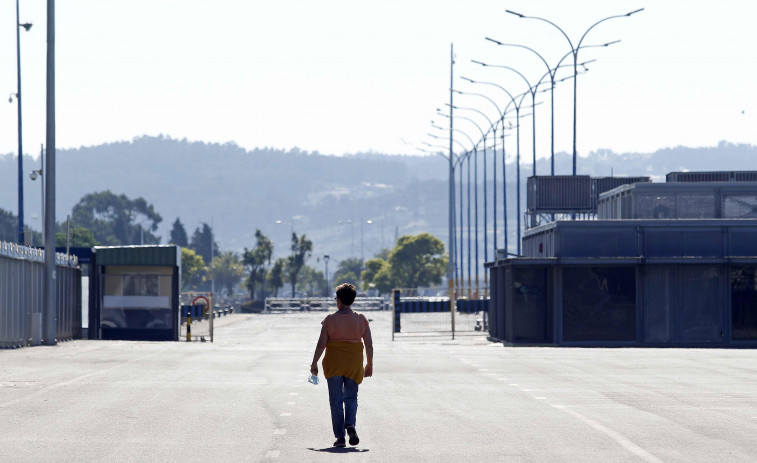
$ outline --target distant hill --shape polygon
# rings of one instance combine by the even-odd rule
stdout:
[[[254,246],[254,229],[259,228],[274,240],[277,255],[287,255],[290,230],[307,234],[314,242],[314,257],[329,253],[335,261],[361,254],[361,219],[364,255],[367,259],[383,247],[392,247],[396,235],[428,231],[447,243],[447,163],[442,157],[392,156],[371,153],[336,157],[294,150],[286,151],[265,148],[247,151],[233,144],[212,144],[160,137],[138,137],[132,141],[59,151],[57,158],[57,219],[62,221],[81,197],[90,192],[107,190],[132,197],[145,197],[163,217],[159,234],[167,238],[172,222],[179,216],[190,235],[201,220],[212,224],[219,244],[223,250],[239,250]],[[677,147],[646,154],[597,151],[579,159],[578,173],[599,176],[649,175],[660,182],[669,171],[698,170],[757,170],[757,146],[721,143],[716,147],[693,148]],[[0,208],[16,212],[16,157],[12,154],[0,155]],[[25,213],[27,225],[39,230],[40,183],[31,181],[25,174]],[[569,155],[561,152],[556,158],[556,173],[570,174],[572,162]],[[514,205],[514,164],[507,165],[509,205]],[[25,172],[38,167],[38,160],[25,156]],[[548,173],[547,160],[539,160],[536,173]],[[531,164],[521,164],[522,179],[532,174]],[[509,220],[515,224],[514,207],[510,207]],[[501,180],[501,168],[498,164],[498,176]],[[483,209],[483,197],[478,206]]]

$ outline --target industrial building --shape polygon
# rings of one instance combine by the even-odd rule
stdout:
[[[617,186],[599,193],[594,203],[590,179],[531,177],[528,194],[541,194],[542,199],[529,198],[529,215],[543,219],[559,211],[564,216],[581,216],[582,220],[554,220],[527,228],[522,243],[523,257],[510,258],[502,251],[494,262],[486,263],[491,273],[490,338],[516,344],[530,344],[608,346],[666,346],[757,347],[757,180],[754,172],[669,173],[666,183],[651,183],[642,178],[616,179]]]

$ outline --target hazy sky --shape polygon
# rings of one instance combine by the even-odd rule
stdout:
[[[505,14],[506,9],[550,19],[565,29],[575,44],[586,29],[600,18],[645,7],[642,13],[602,23],[589,33],[584,45],[622,40],[611,47],[582,50],[578,61],[596,59],[578,81],[578,154],[598,149],[650,152],[663,147],[716,145],[719,140],[757,144],[757,51],[757,2],[746,0],[699,1],[515,0],[385,0],[373,3],[357,0],[213,0],[132,0],[128,1],[68,0],[57,2],[57,147],[70,148],[160,134],[209,142],[234,142],[248,150],[257,147],[296,148],[330,154],[366,151],[415,154],[427,136],[432,118],[444,126],[448,122],[434,113],[449,100],[450,43],[454,43],[456,58],[454,87],[463,91],[485,93],[504,107],[506,95],[495,87],[464,82],[459,76],[498,83],[517,95],[527,86],[514,72],[471,64],[471,59],[518,68],[533,84],[546,72],[546,66],[526,50],[496,46],[484,37],[527,45],[539,51],[552,66],[570,50],[566,39],[548,24]],[[24,151],[36,156],[45,137],[45,106],[46,0],[21,0],[21,22],[35,23],[30,32],[21,31],[24,134]],[[0,153],[17,152],[16,106],[6,99],[16,88],[15,2],[7,0],[0,5],[0,116]],[[558,151],[572,150],[572,83],[566,80],[555,91],[555,144]],[[549,93],[540,93],[537,109],[537,150],[539,157],[549,154]],[[476,96],[455,96],[457,105],[477,108],[493,118],[494,105]],[[531,154],[531,119],[522,120],[521,151]],[[455,124],[477,140],[475,126],[462,120]],[[489,126],[476,112],[460,112],[484,125]]]

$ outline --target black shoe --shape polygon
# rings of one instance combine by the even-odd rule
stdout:
[[[359,438],[357,434],[354,426],[348,426],[347,425],[346,430],[349,436],[349,444],[353,446],[356,446],[359,442]]]
[[[336,447],[342,448],[346,447],[345,440],[345,438],[344,437],[340,437],[334,442],[333,446]]]

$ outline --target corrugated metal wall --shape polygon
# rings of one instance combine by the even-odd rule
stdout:
[[[44,286],[44,251],[4,242],[0,242],[0,348],[16,348],[34,344],[39,341],[32,338],[41,336],[41,324],[43,308]],[[57,340],[62,341],[81,337],[81,272],[74,256],[68,260],[64,254],[57,254],[56,280],[57,284]]]

